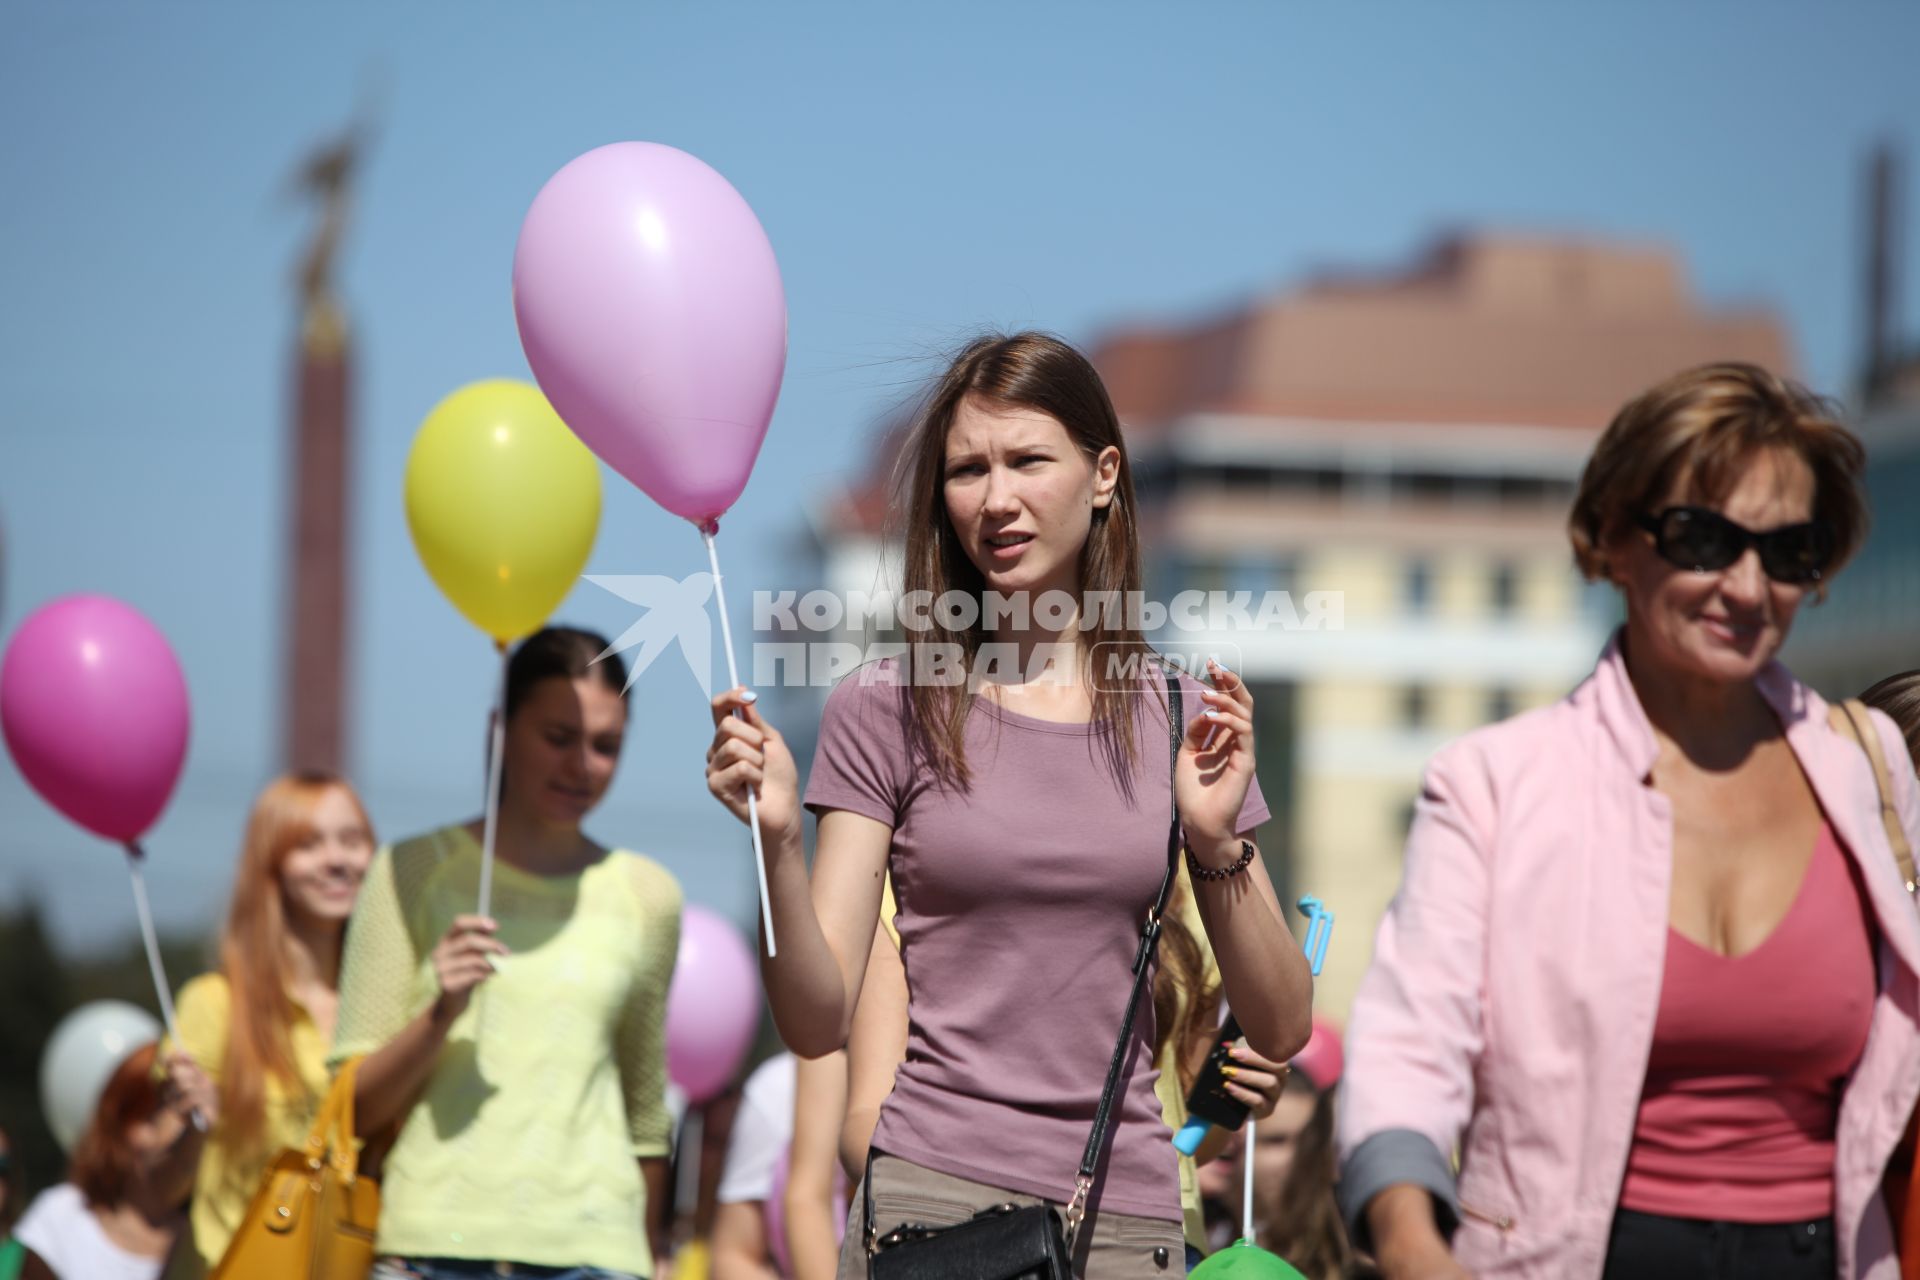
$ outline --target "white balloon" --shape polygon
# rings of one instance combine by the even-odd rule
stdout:
[[[55,1029],[43,1052],[40,1065],[40,1094],[46,1122],[63,1149],[70,1151],[91,1120],[100,1096],[113,1073],[130,1054],[161,1036],[160,1023],[145,1010],[124,1001],[104,1000],[82,1005],[68,1014]]]

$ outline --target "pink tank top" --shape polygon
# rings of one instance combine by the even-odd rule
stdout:
[[[1823,821],[1809,867],[1789,912],[1760,945],[1739,957],[1721,957],[1670,928],[1662,992],[1620,1207],[1676,1217],[1758,1223],[1799,1221],[1831,1214],[1836,1120],[1843,1084],[1865,1048],[1876,990],[1874,929],[1851,861]]]

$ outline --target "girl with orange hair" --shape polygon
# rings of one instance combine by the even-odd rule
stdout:
[[[373,835],[364,808],[349,783],[331,773],[305,772],[282,776],[263,789],[250,815],[220,953],[220,969],[191,981],[179,995],[178,1021],[185,1050],[209,1072],[218,1088],[219,1112],[194,1185],[190,1239],[184,1240],[168,1273],[170,1280],[188,1280],[205,1274],[222,1258],[267,1164],[278,1149],[302,1143],[329,1082],[326,1059],[334,1028],[343,933],[373,853]]]
[[[103,1088],[90,1123],[74,1147],[67,1180],[38,1195],[19,1224],[15,1239],[26,1248],[21,1271],[22,1280],[156,1280],[181,1231],[182,1215],[203,1141],[189,1118],[196,1111],[204,1117],[217,1115],[218,1102],[210,1081],[185,1054],[174,1050],[160,1067],[159,1047],[151,1042],[133,1051],[118,1065]]]

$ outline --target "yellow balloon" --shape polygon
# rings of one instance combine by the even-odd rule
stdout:
[[[409,528],[419,556],[433,581],[463,615],[501,645],[540,629],[583,571],[597,532],[601,501],[598,463],[534,385],[515,380],[495,379],[468,384],[446,397],[427,415],[410,449],[405,476],[405,499]]]

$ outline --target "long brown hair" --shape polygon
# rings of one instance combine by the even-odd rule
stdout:
[[[1859,695],[1864,702],[1886,713],[1893,719],[1903,735],[1916,770],[1920,772],[1920,668],[1884,678]]]
[[[333,772],[303,771],[282,776],[269,784],[257,798],[248,822],[228,918],[220,944],[221,969],[230,993],[230,1021],[220,1080],[221,1121],[215,1139],[235,1154],[256,1154],[264,1137],[266,1088],[270,1077],[295,1092],[305,1089],[293,1057],[289,1031],[295,1015],[289,985],[286,912],[278,874],[288,855],[315,833],[314,814],[322,798],[336,787],[348,796],[371,833],[365,810],[350,784]]]
[[[1192,891],[1184,875],[1175,880],[1163,918],[1152,991],[1156,1031],[1154,1049],[1156,1063],[1171,1046],[1180,1090],[1183,1095],[1192,1088],[1219,1020],[1221,991],[1219,983],[1209,980],[1207,969],[1208,952],[1204,941],[1193,934],[1183,919]]]
[[[1334,1143],[1335,1086],[1316,1094],[1312,1115],[1296,1139],[1293,1158],[1273,1200],[1267,1206],[1256,1202],[1261,1238],[1267,1248],[1281,1256],[1310,1280],[1339,1280],[1355,1271],[1355,1256],[1335,1200],[1336,1157]]]
[[[986,585],[948,519],[944,495],[946,440],[957,410],[968,397],[996,406],[1033,409],[1060,421],[1075,447],[1092,459],[1110,445],[1120,451],[1117,481],[1109,505],[1097,508],[1079,563],[1082,600],[1113,591],[1129,602],[1141,588],[1142,572],[1132,476],[1118,420],[1099,375],[1084,355],[1060,338],[1036,332],[978,337],[961,350],[925,396],[901,459],[894,519],[904,518],[903,601],[924,590],[933,601],[953,590],[981,597]],[[912,732],[934,773],[963,789],[968,781],[963,735],[974,695],[968,683],[948,684],[931,677],[931,646],[957,646],[970,672],[987,637],[984,616],[965,629],[954,629],[934,610],[927,611],[928,628],[909,644],[909,692]],[[1125,609],[1119,618],[1104,610],[1082,618],[1078,659],[1083,677],[1091,674],[1093,653],[1143,661],[1153,654]],[[1117,767],[1130,763],[1135,752],[1135,690],[1119,688],[1113,679],[1093,680],[1093,721],[1110,727],[1110,752]]]
[[[133,1125],[153,1119],[162,1105],[162,1087],[154,1072],[159,1046],[151,1042],[130,1053],[111,1074],[100,1095],[88,1125],[76,1143],[70,1161],[68,1181],[78,1188],[88,1206],[115,1207],[124,1199],[134,1176],[139,1172],[139,1157],[128,1138]]]

